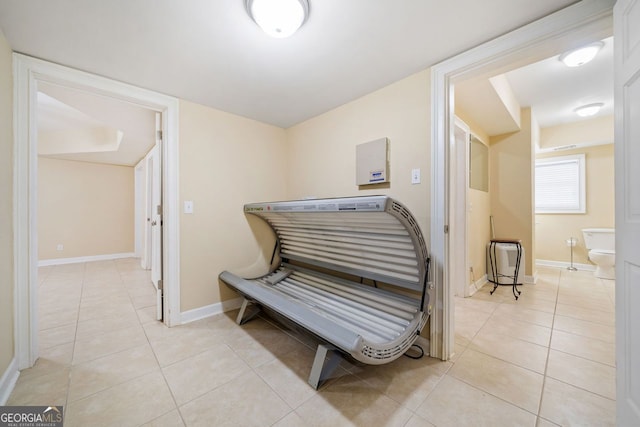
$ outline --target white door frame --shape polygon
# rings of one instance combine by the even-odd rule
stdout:
[[[178,100],[175,98],[21,54],[13,53],[14,87],[14,246],[14,323],[15,351],[19,369],[28,368],[34,364],[38,356],[37,279],[37,125],[36,120],[37,88],[39,82],[46,82],[76,88],[142,106],[162,113],[165,138],[163,157],[165,162],[163,170],[164,192],[164,229],[167,243],[163,255],[165,266],[165,321],[169,327],[180,323],[179,242],[178,164]]]
[[[456,200],[456,194],[461,188],[452,188],[449,178],[452,145],[451,137],[454,124],[454,84],[473,77],[493,75],[549,57],[589,41],[602,39],[612,34],[612,8],[615,0],[584,0],[580,2],[438,64],[431,68],[432,126],[432,169],[431,204],[432,208],[431,227],[431,248],[435,302],[431,322],[430,355],[448,360],[454,352],[454,311],[453,286],[450,273],[443,267],[449,265],[451,257],[466,249],[459,247],[447,232],[449,228],[464,229],[464,223],[452,221],[448,207],[449,200]],[[466,210],[466,206],[457,206],[458,210]]]
[[[158,293],[158,297],[160,300],[162,273],[163,268],[162,259],[162,223],[163,217],[162,212],[158,212],[158,206],[162,206],[163,201],[162,194],[162,166],[163,162],[162,157],[162,129],[161,125],[162,119],[157,112],[156,117],[155,131],[156,137],[155,146],[152,152],[151,173],[149,175],[151,179],[150,185],[151,195],[151,210],[150,214],[151,222],[151,280]],[[161,303],[159,299],[158,308],[158,320],[162,318],[162,314],[160,311]]]

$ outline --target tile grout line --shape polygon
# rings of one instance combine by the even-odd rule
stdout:
[[[70,386],[71,386],[73,363],[75,354],[77,339],[78,326],[81,309],[82,301],[82,297],[84,290],[87,268],[86,261],[82,265],[82,277],[80,289],[80,297],[78,303],[78,310],[75,325],[75,330],[73,344],[73,348],[71,356],[71,360],[69,364],[69,374],[68,378],[66,395],[65,404],[66,410],[64,415],[66,421],[67,415],[69,402]]]
[[[138,311],[135,307],[129,290],[125,284],[119,267],[116,262],[116,269],[132,306],[134,309],[138,323],[142,329],[149,347],[152,353],[158,368],[158,370],[170,394],[175,406],[175,408],[183,424],[186,426],[186,423],[178,405],[174,394],[167,380],[161,365],[151,343],[149,338],[138,314]],[[146,421],[145,424],[155,420],[171,412],[173,409],[153,419]],[[163,326],[164,322],[162,322]]]
[[[76,335],[73,342],[74,347],[74,351],[72,353],[72,363],[73,361],[73,357],[75,354],[75,347],[77,340],[77,329],[79,322],[80,307],[82,303],[82,295],[87,275],[87,263],[83,263],[83,276],[81,289],[81,293],[78,311],[78,317],[76,323]],[[144,374],[110,386],[102,390],[93,393],[76,400],[78,401],[83,400],[90,397],[119,385],[123,384],[127,382],[141,377],[147,374]],[[103,358],[112,356],[119,353],[127,351],[131,349],[124,349],[114,353],[107,354],[95,359],[85,361],[79,364],[86,363],[91,363]],[[70,385],[71,377],[69,377],[66,396],[65,406],[69,405]],[[121,279],[121,276],[118,268],[115,266],[116,271],[118,272]],[[69,367],[73,366],[73,362]],[[161,417],[167,413],[160,415]],[[139,318],[138,320],[139,324],[140,322]]]
[[[560,287],[562,282],[562,275],[559,275],[558,280],[558,285],[556,289],[556,298],[554,312],[552,315],[551,331],[547,347],[547,357],[545,362],[545,366],[543,378],[543,382],[541,391],[540,400],[538,406],[537,414],[536,414],[521,407],[512,403],[506,402],[510,404],[524,410],[529,413],[537,417],[536,422],[537,425],[544,421],[549,421],[545,418],[541,417],[540,412],[542,408],[542,403],[544,395],[544,390],[546,383],[548,366],[549,366],[550,355],[551,345],[551,341],[553,337],[553,333],[560,330],[555,327],[556,326],[555,321],[558,320],[557,308],[559,303],[560,298],[559,298],[561,291]],[[83,266],[81,293],[81,297],[78,310],[80,309],[82,303],[82,299],[83,291],[85,291],[84,285],[86,281],[92,279],[89,275],[91,268],[85,264]],[[151,348],[155,359],[158,364],[160,371],[171,394],[174,401],[175,407],[178,411],[178,415],[180,416],[183,423],[184,423],[184,419],[171,390],[168,383],[167,379],[164,375],[163,369],[160,365],[156,355],[151,346]],[[482,328],[486,326],[493,314],[485,320],[472,339],[476,338],[479,332]],[[65,404],[69,404],[70,387],[70,375],[67,385],[67,392]],[[157,417],[152,420],[146,422],[150,422],[160,418],[168,414],[174,410],[170,409],[169,411]],[[79,324],[79,317],[80,311],[78,311],[77,319],[75,324],[76,328],[76,335],[78,330]],[[278,392],[274,389],[263,379],[262,380],[275,394],[279,396]],[[448,369],[438,380],[438,385],[442,381],[445,375],[449,375]],[[294,408],[282,417],[281,419],[291,414],[291,412],[297,413],[296,409]],[[480,389],[473,385],[466,383],[470,386],[493,396],[491,393],[488,393],[481,389]],[[410,412],[414,415],[420,416],[417,412],[405,407]],[[149,337],[145,332],[146,341],[150,346],[151,344]],[[76,339],[74,339],[72,357],[75,352]],[[251,370],[252,370],[261,378],[259,374],[256,372],[257,366],[256,368],[249,366]],[[142,322],[139,316],[135,316],[138,320],[138,324],[142,326]],[[277,325],[275,325],[277,328],[286,334],[287,332],[286,330],[281,328]],[[432,393],[437,386],[437,384],[429,393],[429,395],[424,399],[427,399]],[[504,301],[500,301],[497,305],[508,304],[508,302]],[[292,408],[291,404],[290,406],[281,396],[281,398],[289,408]],[[122,273],[118,267],[118,272],[120,275],[121,280],[122,278]],[[296,337],[289,335],[289,337],[298,341]],[[384,393],[382,393],[394,401],[396,400]],[[359,377],[357,374],[349,372],[350,375],[354,375]],[[304,346],[308,347],[307,343],[301,342]],[[588,392],[599,396],[598,394],[586,390]],[[563,381],[557,380],[558,381],[567,384],[572,385]],[[504,399],[494,396],[498,399],[504,401]],[[611,401],[611,399],[604,396],[601,397],[605,398]],[[232,348],[225,344],[225,345],[235,352]],[[129,295],[129,299],[131,302],[131,295]],[[573,386],[583,390],[581,387]],[[466,382],[457,378],[455,378],[460,381]],[[134,308],[137,314],[138,310]],[[179,363],[178,361],[173,363]],[[463,350],[461,354],[465,351]],[[279,419],[276,423],[280,421]],[[556,381],[555,379],[552,380]]]
[[[536,425],[539,415],[531,411],[492,393],[469,382],[462,378],[459,378],[450,374],[450,370],[456,362],[453,362],[452,366],[444,374],[439,382],[446,376],[450,376],[455,380],[459,381],[483,393],[491,396],[505,403],[528,413],[536,417]],[[498,309],[503,304],[507,304],[506,300],[502,299],[497,302],[497,306],[469,342],[469,345],[465,348],[465,352],[472,343],[474,339],[482,328],[488,323]],[[544,387],[544,375],[541,374],[528,368],[523,367],[512,362],[501,359],[497,357],[478,350],[471,349],[472,351],[476,351],[489,357],[494,358],[503,362],[508,363],[519,368],[527,370],[543,377],[543,389]],[[435,387],[429,394],[430,395],[435,389]],[[545,365],[545,372],[546,370],[546,363]],[[516,339],[515,337],[509,337]],[[545,326],[537,325],[543,327]],[[537,345],[539,344],[531,343]],[[539,406],[538,411],[539,413]]]
[[[528,413],[535,417],[539,417],[536,413],[529,410],[519,405],[509,401],[504,398],[497,395],[482,388],[477,385],[473,384],[462,378],[451,375],[451,378],[457,381],[461,382],[474,389],[482,393],[493,397],[509,405],[519,409]]]
[[[555,318],[557,310],[558,298],[560,291],[562,275],[562,271],[560,271],[558,275],[557,282],[556,299],[550,333],[548,345],[547,350],[547,355],[545,363],[542,386],[541,391],[538,407],[536,425],[539,425],[541,417],[542,419],[541,412],[542,406],[546,384],[550,355],[551,348],[551,344],[553,337]]]
[[[246,363],[249,368],[272,392],[281,399],[283,403],[291,409],[288,413],[283,415],[280,419],[271,424],[272,426],[276,424],[286,417],[293,413],[299,416],[296,412],[298,408],[314,397],[319,394],[320,390],[315,390],[315,393],[301,403],[295,408],[286,401],[284,397],[267,382],[260,374],[257,369],[271,361],[255,366],[252,366],[239,355],[231,346],[226,343],[223,343],[242,360]],[[290,334],[283,328],[271,319],[268,319],[262,311],[257,315],[266,322],[270,324],[289,337],[297,341],[302,345],[310,349],[308,345]],[[274,355],[274,360],[277,359]]]

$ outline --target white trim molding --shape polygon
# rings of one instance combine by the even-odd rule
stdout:
[[[614,144],[614,140],[610,140],[606,141],[599,141],[585,142],[574,144],[544,148],[540,148],[536,147],[535,153],[540,154],[554,152],[559,152],[577,150],[582,150],[588,148],[597,146],[610,145]]]
[[[7,368],[3,374],[0,378],[0,406],[6,405],[9,397],[12,392],[19,377],[20,373],[17,366],[17,361],[15,357],[14,357],[9,364]]]
[[[190,310],[181,313],[181,324],[185,324],[223,313],[229,311],[237,309],[241,306],[244,298],[240,297],[232,299]]]
[[[600,40],[612,34],[612,7],[616,0],[583,0],[559,11],[435,65],[431,69],[431,167],[432,171],[431,188],[431,254],[434,290],[434,299],[430,304],[434,308],[430,321],[431,356],[447,360],[453,355],[454,341],[454,292],[450,282],[451,272],[446,271],[450,263],[450,255],[462,253],[465,249],[457,246],[448,233],[449,228],[464,229],[464,224],[459,223],[467,218],[454,220],[450,214],[450,208],[456,212],[466,211],[467,206],[455,206],[456,192],[463,188],[452,188],[450,178],[454,140],[453,136],[454,110],[454,85],[459,82],[481,76],[492,76],[550,57],[590,41]]]
[[[572,265],[568,262],[556,261],[548,260],[536,259],[536,266],[542,266],[556,268],[562,268],[566,269]],[[578,270],[589,271],[596,271],[596,266],[591,264],[573,263],[573,267],[577,268]]]
[[[136,258],[135,253],[118,253],[116,254],[110,254],[90,256],[77,257],[69,258],[63,258],[43,260],[38,261],[38,267],[60,265],[77,263],[88,262],[103,261],[120,259],[131,258]]]
[[[37,177],[37,120],[35,107],[39,82],[46,82],[85,91],[138,105],[161,113],[163,125],[163,227],[164,251],[163,255],[165,300],[165,323],[169,326],[180,324],[179,223],[178,183],[178,117],[179,100],[175,98],[81,71],[20,54],[13,53],[14,75],[14,253],[15,353],[19,369],[30,368],[38,357],[37,326]]]
[[[469,297],[473,296],[476,292],[480,290],[483,286],[487,284],[488,282],[487,274],[484,274],[483,276],[474,282],[467,285],[466,293],[464,294]]]

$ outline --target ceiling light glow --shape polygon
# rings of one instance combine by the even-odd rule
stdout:
[[[588,117],[597,114],[604,105],[603,103],[593,103],[595,104],[590,104],[579,107],[574,110],[574,111],[578,116],[583,117]]]
[[[309,5],[308,0],[245,0],[245,5],[248,13],[263,31],[270,36],[277,38],[284,38],[293,35],[307,19],[309,12]]]
[[[568,52],[561,55],[559,59],[568,67],[578,67],[583,65],[589,62],[594,59],[597,54],[604,45],[604,42],[596,42]]]

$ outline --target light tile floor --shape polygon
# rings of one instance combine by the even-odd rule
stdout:
[[[456,299],[456,356],[448,363],[429,358],[414,360],[403,357],[388,365],[363,367],[347,364],[318,392],[306,384],[314,356],[313,341],[303,336],[285,332],[266,319],[258,318],[240,327],[234,323],[235,312],[169,329],[154,320],[154,294],[147,272],[140,270],[138,260],[130,259],[40,268],[40,358],[34,367],[23,371],[7,404],[65,405],[65,426],[184,426],[332,426],[355,425],[380,426],[496,426],[615,425],[614,282],[595,279],[591,273],[539,268],[539,284],[524,286],[521,298],[515,302],[508,286],[500,287],[493,296],[487,284],[470,299]]]

